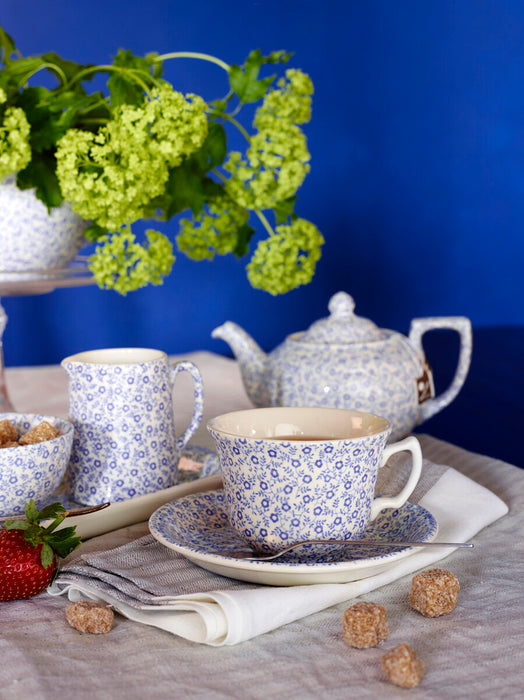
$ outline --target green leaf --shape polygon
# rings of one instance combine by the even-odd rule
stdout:
[[[249,243],[251,239],[255,232],[254,228],[248,225],[249,224],[245,224],[238,228],[237,233],[237,242],[235,248],[233,252],[236,257],[240,258],[244,256],[248,253],[249,249]]]
[[[222,186],[206,175],[208,171],[222,164],[227,154],[227,142],[225,130],[222,125],[211,122],[209,126],[208,134],[201,148],[179,166],[172,169],[163,195],[152,202],[152,211],[160,209],[163,213],[165,219],[170,219],[175,215],[188,209],[195,215],[200,212],[205,202],[209,200],[213,195],[222,191]]]
[[[38,520],[39,512],[37,508],[33,499],[29,499],[31,500],[25,504],[25,514],[28,522],[33,523]]]
[[[0,72],[0,85],[5,91],[7,95],[11,98],[17,94],[21,86],[36,72],[44,66],[44,61],[38,57],[30,57],[10,61]]]
[[[143,72],[144,76],[150,78],[151,74],[151,67],[154,62],[155,54],[150,53],[146,58],[133,54],[131,50],[120,49],[114,58],[113,65],[123,68],[130,69]]]
[[[67,512],[66,508],[58,501],[43,508],[40,512],[40,519],[44,520],[49,519],[53,519],[59,515]]]
[[[286,223],[289,217],[292,217],[294,214],[294,206],[297,199],[297,195],[295,195],[288,198],[277,203],[273,208],[275,215],[277,224]]]
[[[38,125],[31,129],[30,138],[30,142],[33,152],[40,153],[47,150],[54,150],[58,142],[74,124],[74,111],[67,109],[58,114],[50,112],[44,118]]]
[[[35,56],[33,57],[21,58],[10,62],[8,66],[4,69],[5,73],[22,84],[34,73],[45,65],[45,61],[40,57]]]
[[[290,59],[291,54],[281,51],[272,52],[269,56],[262,56],[259,48],[250,53],[243,66],[233,65],[230,68],[229,75],[231,88],[237,95],[242,103],[256,102],[264,96],[274,79],[275,75],[259,80],[258,78],[261,66],[270,63],[283,63]]]
[[[108,233],[107,229],[93,222],[84,230],[84,235],[89,242],[94,242],[98,240]]]
[[[200,212],[207,198],[211,188],[218,185],[204,175],[198,167],[195,167],[195,161],[189,159],[180,166],[172,170],[166,187],[165,198],[162,208],[165,214],[167,219],[189,208],[195,215]]]
[[[256,102],[264,96],[275,77],[274,75],[262,80],[257,79],[258,73],[258,69],[252,68],[248,72],[244,72],[239,66],[232,65],[229,72],[231,86],[233,90],[237,95],[242,103],[249,103]]]
[[[265,60],[268,63],[286,63],[293,57],[293,52],[287,52],[284,50],[279,50],[271,53]]]
[[[110,92],[112,106],[115,107],[123,104],[140,105],[144,100],[144,83],[148,86],[152,84],[151,73],[151,63],[146,59],[133,55],[131,51],[120,49],[112,65],[123,70],[112,71],[107,84]]]
[[[81,64],[68,60],[62,59],[59,55],[54,52],[49,52],[42,55],[42,59],[47,63],[52,64],[46,68],[57,77],[61,85],[67,85],[77,77],[79,73],[95,67],[93,64]],[[74,84],[74,91],[84,92],[80,80]],[[83,81],[91,80],[95,74],[95,70],[82,77]]]
[[[48,209],[59,206],[62,202],[63,198],[56,174],[56,161],[53,153],[48,151],[38,154],[34,154],[31,163],[23,170],[18,173],[16,182],[19,189],[27,189],[36,188],[36,197],[46,205]]]
[[[16,49],[14,41],[10,35],[0,26],[0,60],[6,65],[10,62],[12,54],[16,52]]]
[[[76,527],[67,527],[54,532],[52,534],[45,538],[46,542],[60,558],[64,558],[76,548],[80,544],[81,540],[80,536],[76,536]]]
[[[84,104],[88,105],[91,100],[87,99],[78,101],[78,97],[73,92],[68,92],[56,95],[47,89],[38,87],[33,87],[25,89],[16,101],[16,105],[24,110],[31,127],[30,140],[32,151],[39,153],[46,150],[55,148],[58,141],[74,123],[76,109]]]
[[[41,554],[41,561],[44,568],[46,568],[52,564],[54,559],[54,553],[52,547],[46,542],[44,542],[42,547]]]
[[[218,118],[223,116],[227,107],[228,99],[218,99],[213,101],[208,104],[211,109],[211,117]]]
[[[203,173],[222,164],[227,154],[227,139],[224,127],[220,124],[210,122],[208,129],[208,133],[202,147],[191,157],[197,161],[199,167]]]
[[[4,523],[4,527],[7,529],[16,529],[27,530],[31,525],[28,521],[10,520],[6,520]]]
[[[137,106],[141,104],[144,100],[143,89],[134,82],[130,81],[127,77],[119,73],[113,73],[110,77],[107,83],[110,92],[111,104],[114,108],[125,104],[129,104]]]

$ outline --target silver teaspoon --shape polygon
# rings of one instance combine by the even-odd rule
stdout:
[[[71,510],[65,512],[64,518],[73,517],[84,515],[96,512],[106,508],[112,504],[110,502],[106,502],[98,505],[84,507],[79,509]],[[19,516],[4,516],[0,517],[0,524],[8,520],[26,520],[25,515],[21,515]]]
[[[248,548],[225,552],[209,552],[237,559],[243,559],[261,561],[268,561],[276,559],[298,547],[305,545],[346,545],[349,547],[369,546],[390,548],[403,547],[424,547],[429,546],[473,548],[475,546],[470,543],[461,543],[441,542],[435,541],[429,542],[425,542],[370,540],[343,540],[330,539],[326,540],[310,540],[297,542],[273,553],[261,552],[257,552]]]

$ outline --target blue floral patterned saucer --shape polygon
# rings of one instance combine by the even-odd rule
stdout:
[[[283,557],[275,561],[238,560],[228,555],[231,551],[242,547],[243,543],[229,523],[222,489],[185,496],[164,505],[154,512],[149,521],[149,527],[153,536],[164,545],[180,553],[197,565],[221,575],[266,585],[295,585],[354,581],[376,574],[392,566],[415,551],[413,547],[391,550],[369,546],[358,557],[343,561],[304,561]],[[384,510],[368,527],[362,538],[371,539],[429,542],[436,537],[438,526],[435,517],[420,505],[409,502],[397,510]]]

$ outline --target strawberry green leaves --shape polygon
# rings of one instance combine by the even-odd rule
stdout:
[[[45,535],[48,539],[44,541],[44,547],[43,549],[47,547],[48,555],[50,551],[51,556],[50,563],[52,559],[53,552],[61,558],[64,558],[70,554],[80,543],[80,537],[75,536],[76,530],[75,526],[64,528],[52,534],[52,539],[50,535]],[[46,565],[42,558],[44,566]]]
[[[65,557],[80,544],[80,539],[75,532],[75,527],[57,529],[68,513],[60,503],[54,503],[39,512],[32,498],[25,506],[26,520],[7,520],[0,529],[0,601],[5,601],[29,598],[42,592],[49,586],[57,572],[59,558]],[[52,521],[45,527],[41,521]]]
[[[53,562],[55,554],[63,559],[80,544],[81,540],[76,534],[76,527],[69,527],[55,532],[56,528],[60,525],[67,515],[67,511],[59,502],[49,505],[39,512],[32,498],[25,506],[26,520],[7,520],[4,524],[5,530],[22,530],[25,542],[34,549],[41,545],[41,561],[44,568],[49,567]],[[41,525],[42,520],[53,520],[46,528]]]

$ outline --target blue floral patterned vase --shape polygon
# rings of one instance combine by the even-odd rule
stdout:
[[[0,249],[0,272],[27,271],[39,271],[65,267],[87,242],[83,235],[88,223],[80,217],[66,204],[48,211],[47,207],[35,196],[34,190],[19,190],[13,177],[0,183],[0,227],[2,242]]]

